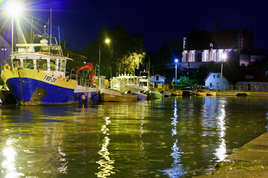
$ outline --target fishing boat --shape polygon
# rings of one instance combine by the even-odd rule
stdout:
[[[97,90],[93,85],[94,81],[93,74],[93,67],[92,63],[81,67],[76,70],[76,74],[71,73],[67,76],[66,64],[74,59],[64,56],[63,55],[62,48],[58,43],[56,38],[48,35],[44,33],[43,35],[35,35],[33,43],[27,44],[16,44],[16,52],[11,52],[10,61],[6,61],[1,73],[1,77],[11,92],[18,104],[23,105],[46,105],[69,104],[78,103],[81,99],[82,95],[85,95],[87,102],[94,96],[98,100]],[[85,69],[92,70],[89,78],[77,78],[79,71]],[[76,79],[73,79],[73,75],[76,75]]]

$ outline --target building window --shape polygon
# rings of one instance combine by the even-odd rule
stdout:
[[[210,83],[210,89],[212,87],[212,83]]]
[[[159,76],[157,74],[156,78],[157,82],[159,80]]]
[[[213,78],[215,78],[215,75],[213,75]]]
[[[219,75],[217,75],[217,78],[219,78]]]
[[[216,53],[217,52],[213,51],[213,61],[216,61]]]

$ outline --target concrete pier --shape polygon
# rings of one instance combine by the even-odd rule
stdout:
[[[266,133],[249,142],[240,148],[236,150],[222,162],[217,163],[216,167],[215,165],[216,170],[214,171],[212,175],[207,175],[197,176],[194,178],[228,178],[226,177],[233,178],[249,178],[258,177],[267,178],[268,176],[268,132],[266,132]]]

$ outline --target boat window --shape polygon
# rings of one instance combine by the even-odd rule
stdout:
[[[63,72],[64,72],[65,66],[65,60],[61,60],[61,66],[60,71]]]
[[[45,59],[39,59],[38,62],[38,70],[47,70],[47,60]]]
[[[58,71],[60,71],[61,61],[62,60],[58,60]]]
[[[134,84],[134,78],[129,78],[129,84]]]
[[[123,78],[122,82],[123,80],[123,84],[127,84],[127,79],[125,78]]]
[[[51,71],[55,71],[56,69],[56,59],[50,59],[50,69]]]
[[[21,65],[20,60],[21,59],[13,59],[13,64],[14,68],[20,67],[20,63]]]
[[[34,66],[33,59],[23,59],[23,67],[29,69],[34,69]]]

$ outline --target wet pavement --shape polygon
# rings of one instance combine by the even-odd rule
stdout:
[[[213,173],[212,175],[207,175],[197,176],[194,178],[215,178],[213,177],[221,178],[225,177],[236,178],[244,178],[259,177],[263,177],[267,178],[268,176],[268,132],[267,132],[262,135],[251,141],[240,148],[234,151],[234,153],[229,156],[225,159],[225,161],[217,163],[215,167],[216,169]]]

